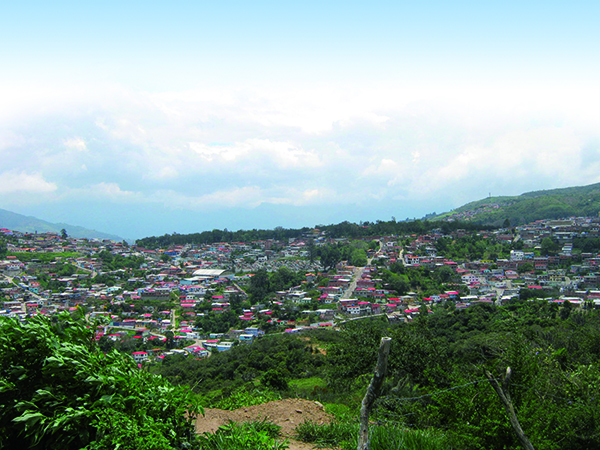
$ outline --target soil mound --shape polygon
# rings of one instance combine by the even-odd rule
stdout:
[[[301,399],[285,399],[247,407],[231,411],[206,408],[204,416],[199,416],[196,421],[196,431],[200,433],[216,431],[221,425],[225,425],[231,421],[239,423],[265,419],[281,426],[281,434],[289,440],[290,450],[298,450],[313,449],[312,445],[290,440],[294,435],[294,430],[297,426],[305,421],[310,421],[320,424],[330,423],[333,417],[325,412],[322,403]]]

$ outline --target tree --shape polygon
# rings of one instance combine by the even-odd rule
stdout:
[[[571,314],[573,308],[571,303],[568,301],[564,301],[562,308],[560,310],[560,315],[561,319],[565,320],[568,319]]]
[[[62,239],[66,239],[68,236],[66,229],[62,228],[64,229],[61,229],[60,234],[61,232],[61,237]]]
[[[521,276],[521,274],[533,271],[535,269],[533,264],[528,262],[527,263],[521,264],[517,267],[517,271]]]
[[[308,244],[307,249],[309,256],[309,260],[311,264],[313,263],[318,254],[317,248],[316,247],[314,243],[314,240],[310,239]]]
[[[549,237],[544,237],[546,238],[542,239],[541,246],[541,251],[542,255],[556,255],[557,252],[559,248],[559,246],[553,239]]]
[[[263,301],[266,296],[271,292],[271,288],[268,273],[263,269],[259,269],[250,280],[250,285],[248,290],[251,296],[252,303],[254,304]]]
[[[165,332],[166,342],[166,348],[168,349],[172,349],[174,346],[174,335],[173,331],[169,330]]]
[[[330,246],[324,246],[319,249],[319,255],[321,264],[326,272],[334,268],[342,259],[340,251],[338,247]]]
[[[287,379],[284,373],[280,369],[274,368],[276,369],[271,369],[264,373],[261,378],[261,381],[264,385],[274,389],[281,390],[286,390],[288,386]]]

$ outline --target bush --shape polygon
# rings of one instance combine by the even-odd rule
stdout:
[[[221,426],[214,434],[204,433],[202,437],[202,448],[206,450],[245,450],[249,449],[258,450],[283,450],[288,448],[287,441],[280,441],[276,439],[279,435],[280,427],[270,422],[264,420],[239,424],[231,422],[227,425]]]
[[[23,323],[11,318],[0,317],[0,448],[18,448],[105,449],[117,447],[121,449],[165,449],[198,447],[192,419],[200,410],[187,389],[173,387],[164,379],[140,370],[131,358],[113,351],[105,355],[98,350],[92,331],[83,325],[83,319],[75,319],[65,313],[51,319],[38,315]]]

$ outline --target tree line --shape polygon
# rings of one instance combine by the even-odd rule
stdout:
[[[464,229],[470,231],[485,229],[490,230],[495,228],[488,225],[478,225],[468,222],[448,222],[423,220],[403,221],[384,221],[378,220],[374,222],[367,222],[354,223],[346,221],[337,224],[325,225],[317,225],[313,228],[304,227],[295,229],[279,227],[269,230],[261,229],[230,231],[226,229],[222,230],[203,231],[198,233],[182,234],[175,233],[143,238],[136,241],[136,245],[150,249],[165,248],[174,245],[194,244],[198,245],[222,242],[251,242],[261,240],[286,240],[290,238],[299,238],[306,235],[316,228],[321,232],[326,232],[327,236],[334,238],[346,237],[351,238],[376,237],[387,235],[400,235],[418,233],[425,233],[439,228],[446,234],[458,229]]]

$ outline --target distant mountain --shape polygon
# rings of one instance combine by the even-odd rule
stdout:
[[[519,225],[543,219],[558,219],[575,216],[598,216],[600,209],[600,183],[585,186],[529,192],[518,196],[489,197],[481,200],[469,203],[461,207],[435,217],[429,220],[454,220],[469,221],[479,224],[502,226],[508,218],[512,226]]]
[[[33,233],[37,231],[39,233],[49,232],[60,233],[62,229],[65,229],[68,235],[75,238],[102,239],[108,239],[116,241],[121,241],[124,239],[118,236],[93,230],[78,226],[75,226],[63,223],[53,223],[38,219],[31,216],[27,216],[0,209],[0,228],[4,228],[27,233]]]

